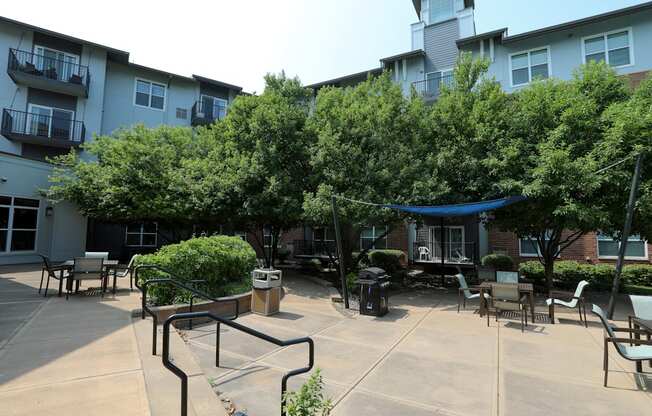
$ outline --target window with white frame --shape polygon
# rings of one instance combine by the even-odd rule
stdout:
[[[28,104],[28,111],[26,123],[27,124],[26,133],[31,135],[57,139],[63,139],[68,140],[77,139],[80,132],[74,132],[74,124],[75,113],[74,111],[33,104]],[[15,123],[15,128],[20,129],[19,123]]]
[[[606,234],[598,233],[597,238],[598,257],[604,259],[616,259],[618,255],[620,246],[620,242],[611,236]],[[648,258],[647,246],[647,242],[638,235],[633,235],[628,237],[627,246],[625,252],[625,258],[631,260],[644,260]]]
[[[36,199],[24,198],[5,196],[0,196],[0,252],[31,252],[36,250],[36,244],[38,224],[38,217],[40,201]]]
[[[313,228],[313,240],[316,241],[335,241],[334,229],[330,228],[322,227],[316,227],[318,228]]]
[[[429,23],[431,24],[449,19],[454,16],[454,0],[429,0],[430,19]]]
[[[519,255],[522,257],[536,257],[541,254],[539,248],[536,237],[529,237],[519,237]],[[545,239],[547,242],[550,238],[547,232]]]
[[[145,223],[137,223],[129,224],[126,229],[125,242],[126,245],[132,247],[157,247],[157,223],[153,222],[147,222]]]
[[[274,238],[273,239],[272,231],[270,226],[265,226],[263,229],[263,237],[264,247],[268,248],[272,246]],[[278,236],[278,240],[275,244],[280,245],[281,234],[280,232]]]
[[[247,235],[246,231],[235,231],[234,234],[234,236],[238,237],[244,241],[247,241]]]
[[[583,39],[584,62],[594,61],[598,62],[603,61],[607,62],[611,67],[620,67],[629,65],[633,63],[632,48],[632,34],[631,29],[625,29],[588,37]]]
[[[163,110],[165,105],[166,89],[165,85],[141,79],[136,79],[135,95],[134,100],[135,105],[145,107],[161,110]]]
[[[360,238],[360,250],[373,249],[383,249],[387,248],[387,234],[382,238],[378,238],[387,232],[387,226],[370,226],[365,228],[361,231]]]
[[[549,48],[546,47],[510,55],[510,66],[512,86],[516,86],[525,85],[537,79],[546,79],[550,77],[550,65]]]

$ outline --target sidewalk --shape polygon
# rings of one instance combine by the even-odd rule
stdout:
[[[49,298],[38,297],[37,291],[41,272],[27,269],[17,273],[7,273],[7,267],[0,269],[0,289],[4,296],[0,301],[0,310],[3,316],[11,316],[7,323],[3,321],[0,349],[0,400],[4,415],[31,415],[36,414],[59,415],[150,415],[142,365],[131,320],[131,310],[139,306],[138,292],[120,291],[115,297],[109,293],[102,299],[98,294],[73,296],[68,302],[64,297],[58,298],[51,285]]]

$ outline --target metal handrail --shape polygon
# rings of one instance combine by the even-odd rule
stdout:
[[[87,94],[90,81],[90,75],[88,66],[83,65],[60,59],[38,54],[32,52],[10,48],[8,62],[8,70],[19,71],[63,82],[83,85]]]
[[[209,318],[217,322],[216,365],[219,368],[220,330],[220,324],[224,324],[232,328],[281,347],[307,343],[309,347],[309,361],[307,366],[298,369],[292,370],[283,375],[281,383],[281,415],[284,415],[285,401],[285,394],[287,390],[287,382],[290,377],[309,372],[313,368],[314,362],[314,341],[309,337],[305,337],[287,340],[281,340],[255,330],[233,321],[225,319],[208,312],[195,312],[191,313],[185,313],[175,314],[167,318],[163,326],[163,347],[162,360],[165,367],[181,379],[181,416],[187,416],[188,386],[188,377],[185,372],[171,362],[169,358],[169,333],[172,322],[179,320],[185,320],[199,318]]]
[[[220,110],[224,110],[224,114],[226,113],[227,105],[207,105],[204,101],[200,100],[194,103],[191,109],[191,119],[201,118],[209,121],[220,120],[225,116],[220,116]],[[215,109],[218,109],[217,115]],[[199,114],[204,114],[200,117]]]
[[[31,135],[41,137],[45,139],[60,141],[67,141],[76,144],[80,144],[84,142],[86,133],[83,121],[42,115],[41,114],[4,108],[3,110],[1,130],[3,134],[12,134]],[[48,126],[47,131],[42,132],[38,128],[38,123],[44,123]],[[56,122],[61,123],[64,127],[54,127]]]
[[[170,271],[162,267],[155,265],[140,265],[135,267],[134,272],[134,276],[136,283],[136,287],[142,292],[141,305],[141,319],[145,319],[145,313],[149,314],[152,318],[152,355],[156,355],[157,351],[157,335],[156,331],[158,324],[158,320],[157,315],[147,306],[147,289],[150,285],[159,284],[168,284],[187,291],[192,294],[190,302],[191,314],[192,312],[193,302],[195,298],[201,298],[212,301],[216,303],[220,303],[233,302],[235,306],[235,313],[233,316],[225,319],[234,320],[239,317],[239,303],[238,299],[222,299],[214,298],[207,294],[200,291],[193,287],[188,286],[180,282],[176,276]],[[143,269],[157,270],[175,278],[175,279],[170,278],[152,279],[145,281],[142,285],[139,285],[138,272]],[[196,283],[205,282],[204,280],[191,280],[190,283]]]
[[[434,78],[415,81],[412,84],[417,94],[427,97],[434,98],[438,97],[441,93],[443,87],[451,88],[454,82],[454,75],[450,74],[451,75],[444,75],[438,78]]]

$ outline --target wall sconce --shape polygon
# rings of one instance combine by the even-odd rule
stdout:
[[[45,215],[46,217],[50,217],[54,215],[53,214],[54,208],[51,206],[47,206],[45,210]]]

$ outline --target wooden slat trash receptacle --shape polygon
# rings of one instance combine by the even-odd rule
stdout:
[[[253,313],[267,316],[275,314],[280,311],[280,304],[282,280],[282,274],[280,270],[268,269],[257,269],[252,272],[252,277],[253,285],[251,301],[251,309]]]

